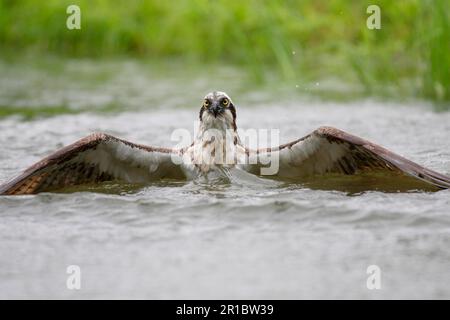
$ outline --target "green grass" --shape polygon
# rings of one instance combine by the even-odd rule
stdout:
[[[247,71],[255,81],[264,82],[269,75],[284,81],[295,83],[299,80],[312,83],[328,78],[362,86],[366,95],[384,95],[392,97],[425,98],[448,107],[450,99],[450,40],[448,0],[362,1],[331,0],[273,1],[179,0],[175,2],[159,0],[147,1],[132,0],[124,1],[88,0],[50,0],[39,2],[32,0],[0,0],[0,42],[3,55],[29,54],[37,56],[50,54],[65,57],[86,57],[99,59],[110,56],[130,56],[148,60],[169,60],[173,58],[204,65],[222,63],[237,66]],[[82,12],[82,30],[68,30],[65,26],[67,15],[65,11],[68,4],[78,4]],[[382,30],[370,30],[366,28],[366,9],[369,4],[377,4],[381,8]]]

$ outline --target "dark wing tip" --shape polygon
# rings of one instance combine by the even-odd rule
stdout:
[[[336,141],[337,140],[342,140],[353,145],[360,146],[364,148],[400,170],[401,171],[411,176],[424,181],[442,189],[450,188],[450,177],[432,170],[424,167],[389,150],[381,146],[359,137],[333,127],[323,126],[317,129],[314,133],[321,135],[330,140]]]
[[[137,149],[148,152],[157,152],[166,154],[177,153],[181,153],[180,149],[175,149],[154,147],[133,143],[101,132],[97,132],[89,135],[77,141],[58,150],[26,169],[23,173],[4,184],[0,186],[0,195],[31,194],[52,190],[66,186],[80,184],[90,182],[95,182],[105,181],[117,178],[113,173],[109,172],[105,169],[101,169],[99,165],[85,158],[84,154],[95,152],[100,144],[114,142],[127,146],[133,149]],[[110,157],[116,157],[115,153],[111,152]]]
[[[73,143],[62,148],[46,157],[24,170],[23,173],[17,176],[4,184],[0,185],[0,195],[11,195],[21,193],[26,193],[24,194],[32,193],[38,186],[40,181],[44,179],[45,175],[44,173],[40,174],[39,171],[45,168],[61,162],[66,161],[77,155],[80,152],[94,147],[102,141],[113,138],[113,137],[104,133],[98,132],[89,135]]]

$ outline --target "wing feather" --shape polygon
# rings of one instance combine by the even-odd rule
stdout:
[[[247,150],[249,157],[254,156],[260,157],[266,153],[272,156],[279,156],[279,169],[276,176],[285,177],[303,177],[318,174],[332,173],[355,174],[370,171],[379,171],[403,173],[424,181],[440,188],[450,188],[450,177],[426,168],[399,155],[383,147],[356,136],[332,127],[321,127],[308,135],[290,143],[273,148],[261,149],[253,151]],[[247,168],[254,172],[262,166],[254,165]]]
[[[136,144],[102,133],[97,133],[88,136],[55,152],[27,169],[19,176],[0,186],[0,194],[10,195],[21,194],[32,194],[47,191],[52,191],[69,186],[115,180],[120,180],[132,183],[146,182],[166,177],[171,178],[185,178],[184,174],[179,166],[173,163],[171,157],[178,154],[179,150],[164,148],[157,148]]]

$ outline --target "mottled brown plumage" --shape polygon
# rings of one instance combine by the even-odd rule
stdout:
[[[267,153],[279,152],[280,160],[280,169],[277,176],[293,178],[329,173],[356,174],[371,171],[381,171],[406,174],[441,188],[450,188],[450,177],[426,168],[378,145],[356,136],[332,127],[322,127],[307,136],[275,148],[267,148],[247,151],[249,158],[252,154],[260,156]],[[260,164],[249,169],[254,172],[259,170]],[[302,150],[300,154],[296,149]]]
[[[101,162],[90,161],[87,156],[90,153],[94,154],[99,146],[103,146],[110,142],[125,145],[132,149],[140,150],[147,153],[167,155],[178,152],[167,148],[157,148],[136,144],[101,133],[97,133],[88,136],[78,141],[59,150],[28,168],[20,175],[7,183],[0,186],[0,194],[8,195],[31,194],[47,191],[54,191],[65,187],[90,183],[97,183],[105,181],[122,180],[120,174],[114,174],[113,170],[108,170],[101,167]],[[180,170],[167,170],[166,174],[160,171],[159,177],[166,177],[185,178]],[[117,159],[117,155],[112,154],[111,158],[105,161],[118,161],[124,170],[130,169],[131,165]],[[165,161],[162,167],[170,166],[170,162]],[[135,165],[133,169],[143,169]],[[172,168],[176,169],[175,164]],[[141,170],[145,173],[145,169]]]
[[[133,183],[145,183],[165,178],[184,179],[220,172],[236,167],[258,175],[265,175],[264,170],[268,166],[261,160],[268,157],[274,160],[269,164],[277,163],[276,171],[270,174],[282,178],[291,178],[299,180],[308,177],[330,173],[349,175],[371,172],[382,172],[391,174],[393,182],[400,175],[407,175],[439,188],[450,188],[450,177],[423,167],[374,143],[332,127],[321,127],[305,137],[277,147],[251,150],[241,144],[236,125],[236,109],[229,96],[222,92],[212,92],[205,96],[200,113],[200,121],[199,134],[191,145],[181,149],[156,148],[132,143],[103,133],[93,134],[59,150],[29,168],[16,178],[0,186],[0,194],[5,195],[28,194],[58,190],[65,187],[84,184],[115,180]],[[225,153],[231,155],[231,163],[223,163]],[[218,132],[218,136],[206,134],[211,131]],[[227,140],[228,130],[232,131]]]

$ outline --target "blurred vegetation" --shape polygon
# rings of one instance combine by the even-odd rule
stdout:
[[[96,0],[49,0],[40,2],[33,0],[0,0],[0,46],[3,56],[25,54],[35,57],[48,54],[66,57],[104,58],[114,56],[125,56],[149,60],[168,61],[175,58],[190,63],[230,64],[248,71],[255,80],[264,81],[272,77],[278,80],[315,82],[324,79],[335,79],[340,82],[361,86],[367,95],[387,95],[393,97],[405,97],[426,98],[446,106],[450,100],[450,13],[448,0],[362,1],[335,0],[273,1],[188,0],[168,1],[161,0],[143,1],[136,0],[120,1]],[[75,3],[81,7],[81,30],[67,30],[66,25],[66,7]],[[377,4],[381,9],[381,30],[369,30],[366,26],[366,8],[371,4]]]

